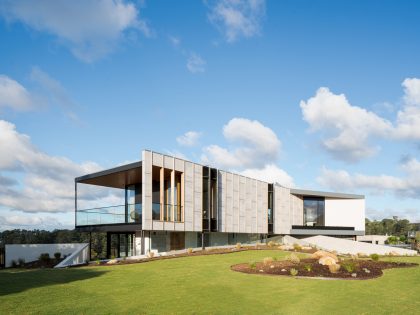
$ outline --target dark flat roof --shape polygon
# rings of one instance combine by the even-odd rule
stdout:
[[[327,192],[317,191],[298,189],[290,189],[291,194],[307,196],[314,196],[327,197],[343,199],[363,199],[366,197],[363,195],[351,194],[332,192]]]
[[[101,186],[119,188],[123,188],[127,185],[133,184],[141,182],[141,170],[142,162],[140,161],[109,169],[85,175],[75,178],[75,182],[78,183],[88,184]]]

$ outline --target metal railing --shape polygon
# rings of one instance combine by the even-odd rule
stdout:
[[[94,225],[113,224],[136,223],[141,223],[142,217],[142,204],[127,204],[123,205],[120,205],[104,207],[88,209],[76,210],[76,226]]]

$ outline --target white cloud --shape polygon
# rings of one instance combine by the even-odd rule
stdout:
[[[38,0],[35,6],[32,1],[24,0],[5,0],[0,5],[0,12],[7,21],[19,21],[38,31],[47,32],[57,37],[61,43],[70,48],[71,52],[78,58],[86,62],[91,62],[111,52],[122,38],[127,30],[139,31],[150,37],[150,30],[145,21],[139,18],[139,10],[134,4],[121,0],[77,0],[73,1],[59,0],[52,1],[46,0]]]
[[[31,142],[29,136],[19,133],[14,124],[0,119],[0,165],[0,171],[23,175],[23,180],[17,185],[14,179],[2,175],[0,183],[0,205],[12,210],[18,210],[28,212],[63,212],[74,211],[74,177],[100,170],[97,164],[90,162],[78,164],[64,157],[51,156],[37,149]],[[113,198],[107,190],[97,190],[92,186],[79,195],[80,200],[89,200],[92,204],[103,198]]]
[[[323,147],[335,158],[344,160],[354,162],[373,155],[379,148],[374,146],[369,141],[372,136],[385,136],[391,134],[392,126],[390,122],[367,110],[350,104],[344,94],[337,95],[333,93],[327,88],[323,87],[318,90],[315,96],[305,101],[300,101],[300,106],[302,110],[303,118],[309,125],[311,131],[322,131],[326,137],[322,142]]]
[[[402,85],[404,88],[405,96],[404,94],[404,99],[407,105],[411,105],[420,106],[420,79],[416,78],[407,78],[403,81]]]
[[[201,136],[201,132],[193,131],[189,131],[184,134],[180,136],[177,137],[176,140],[177,141],[179,145],[189,147],[197,145],[198,141]]]
[[[194,74],[197,73],[201,73],[205,71],[206,61],[199,56],[199,55],[195,53],[191,53],[188,58],[187,61],[187,68],[190,72]]]
[[[37,229],[50,230],[62,228],[73,228],[69,226],[64,226],[62,222],[55,218],[50,216],[43,218],[34,215],[24,214],[26,215],[13,214],[15,215],[0,216],[0,222],[1,230],[24,229]]]
[[[371,220],[381,220],[385,218],[393,218],[391,217],[396,216],[400,219],[407,219],[411,222],[420,222],[420,213],[418,209],[412,208],[405,208],[399,209],[391,208],[387,208],[380,210],[369,207],[367,207],[366,210],[366,217],[370,219]]]
[[[373,155],[380,149],[371,142],[375,138],[394,140],[420,140],[420,79],[414,78],[408,78],[403,81],[404,94],[401,107],[398,111],[394,123],[372,112],[349,103],[344,94],[339,95],[332,93],[329,89],[324,87],[319,89],[314,97],[300,103],[304,120],[308,123],[312,132],[319,131],[323,137],[322,144],[323,148],[335,158],[346,161],[355,162]],[[388,103],[383,103],[383,108],[387,108],[388,112],[393,112],[395,107]]]
[[[408,78],[403,81],[402,85],[404,88],[404,96],[403,98],[405,105],[402,110],[398,111],[397,116],[397,123],[395,133],[395,137],[398,138],[403,139],[420,140],[420,79],[414,78]]]
[[[204,149],[204,160],[226,168],[262,168],[267,164],[276,161],[280,153],[281,143],[274,131],[255,120],[253,121],[243,118],[232,118],[223,128],[223,134],[228,142],[234,145],[232,149],[223,148],[217,145],[210,145]]]
[[[15,110],[19,111],[23,111],[33,109],[34,105],[29,92],[20,84],[16,81],[4,75],[0,75],[0,109],[2,108],[9,107]]]
[[[203,148],[202,163],[212,165],[239,173],[241,173],[246,176],[270,182],[277,182],[285,186],[293,186],[293,180],[286,172],[275,165],[279,157],[281,145],[280,141],[272,129],[265,126],[258,121],[241,118],[233,118],[223,127],[223,134],[226,139],[231,145],[229,149],[214,144]]]
[[[260,34],[261,30],[261,21],[265,14],[265,0],[218,0],[211,5],[209,14],[208,15],[209,20],[223,33],[228,43],[229,42],[235,42],[238,38],[243,37],[249,38]]]
[[[188,160],[187,156],[181,152],[180,152],[176,150],[166,150],[166,154],[170,156],[176,157],[181,159]]]
[[[283,170],[278,167],[274,164],[267,164],[261,169],[248,169],[244,170],[241,174],[248,177],[257,179],[271,183],[277,183],[283,186],[288,187],[293,187],[294,183],[292,177]]]
[[[420,199],[420,162],[414,158],[409,158],[400,165],[401,170],[406,174],[402,177],[391,176],[383,174],[379,175],[351,174],[344,170],[334,170],[323,168],[321,175],[316,179],[320,184],[336,191],[343,190],[349,190],[353,191],[360,190],[366,190],[374,194],[378,194],[393,193],[396,197]]]

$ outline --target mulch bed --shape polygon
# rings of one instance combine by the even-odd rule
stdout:
[[[265,265],[261,262],[257,262],[254,269],[249,263],[238,264],[230,267],[234,271],[251,274],[273,275],[271,276],[280,275],[292,277],[289,270],[293,268],[298,271],[297,277],[311,277],[339,279],[357,279],[362,280],[380,277],[383,273],[383,269],[398,268],[403,268],[417,266],[419,265],[415,263],[395,262],[382,261],[362,260],[347,260],[346,262],[354,263],[356,268],[353,272],[349,272],[341,266],[340,270],[336,273],[330,273],[328,266],[320,265],[317,259],[308,258],[310,259],[302,259],[299,264],[295,264],[289,261],[274,261],[270,264]],[[312,266],[311,272],[304,268],[309,265]],[[343,261],[339,263],[343,266]],[[356,277],[351,275],[356,273]]]

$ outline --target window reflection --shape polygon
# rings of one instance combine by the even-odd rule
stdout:
[[[304,197],[304,225],[307,226],[325,226],[325,202],[323,198],[308,197]]]

